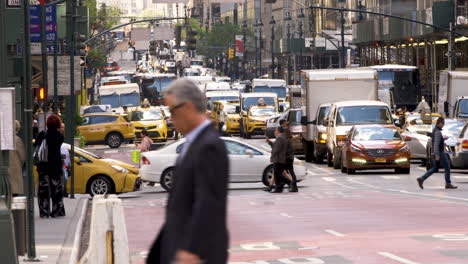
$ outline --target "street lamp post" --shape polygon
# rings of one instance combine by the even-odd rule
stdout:
[[[259,47],[258,51],[259,57],[259,65],[258,69],[259,73],[258,76],[264,75],[263,74],[263,70],[262,72],[263,67],[262,58],[262,53],[263,45],[262,32],[263,24],[261,18],[259,22],[257,25],[257,26],[259,30],[259,39],[258,37],[259,43]]]
[[[303,66],[302,49],[302,41],[304,33],[303,30],[303,20],[305,16],[302,7],[299,12],[298,17],[300,19],[299,24],[299,37],[301,40],[300,50],[299,61],[299,71],[302,70]]]
[[[243,20],[242,29],[243,27],[243,56],[242,65],[243,73],[243,77],[244,81],[247,77],[246,70],[246,43],[247,39],[246,39],[247,21],[245,20]]]
[[[275,41],[274,34],[275,26],[276,22],[273,15],[272,15],[270,23],[271,27],[271,54],[272,68],[271,66],[272,71],[272,75],[271,75],[274,80],[275,77],[275,68],[276,70],[274,55],[274,39]]]
[[[288,21],[287,24],[287,42],[288,52],[291,53],[291,47],[290,42],[291,34],[290,30],[291,24],[290,25],[291,18],[292,17],[288,16],[284,18],[284,21]],[[287,79],[287,83],[290,84],[291,82],[291,56],[288,56],[287,71],[287,75],[288,75]]]

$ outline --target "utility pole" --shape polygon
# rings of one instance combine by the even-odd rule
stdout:
[[[341,40],[340,59],[340,68],[345,68],[346,62],[346,57],[345,59],[346,54],[345,39],[344,41],[345,31],[345,26],[344,11],[342,8],[339,12],[340,14],[341,32]]]
[[[33,108],[31,90],[31,70],[30,35],[30,6],[29,1],[23,1],[23,22],[24,26],[23,31],[23,87],[22,87],[23,113],[24,137],[26,158],[25,163],[25,173],[27,200],[27,212],[26,210],[27,218],[27,252],[26,261],[39,261],[36,257],[35,231],[34,212],[34,206],[35,188],[32,167],[32,153],[33,151],[31,141],[32,143],[32,120]]]
[[[272,65],[271,70],[272,68],[272,75],[271,75],[274,80],[275,77],[275,70],[276,68],[274,54],[274,40],[275,40],[274,36],[274,32],[275,28],[274,27],[276,23],[276,22],[273,15],[271,18],[270,24],[271,26],[271,55]]]
[[[42,68],[42,87],[46,90],[44,91],[48,91],[48,78],[47,47],[46,26],[46,19],[45,0],[40,0],[40,18],[41,22],[40,25],[41,35],[41,46]],[[45,99],[43,112],[46,113],[48,112],[47,96]]]
[[[247,56],[246,45],[247,37],[246,39],[247,22],[248,21],[244,20],[242,25],[243,31],[243,56],[242,61],[243,77],[244,81],[247,77],[247,73],[246,64],[247,59],[246,56]]]
[[[70,198],[74,199],[74,134],[75,128],[74,119],[76,111],[75,101],[74,72],[74,57],[75,43],[74,39],[75,27],[75,22],[76,18],[75,14],[76,10],[75,5],[76,4],[75,0],[67,0],[66,7],[67,29],[68,50],[70,61],[70,91],[69,102],[67,106],[68,113],[67,114],[68,118],[66,120],[67,122],[66,127],[67,131],[67,135],[70,145],[71,175],[71,191]]]
[[[448,57],[448,70],[450,71],[454,71],[456,68],[456,56],[454,36],[453,32],[450,32],[449,35]],[[449,27],[450,31],[453,31],[453,22],[450,22]]]
[[[288,22],[287,27],[287,40],[288,52],[291,53],[291,41],[290,36],[291,38],[290,27],[291,27],[290,22]],[[288,73],[287,83],[290,84],[291,84],[291,56],[288,56],[287,75]],[[292,19],[289,17],[288,21],[290,21]]]

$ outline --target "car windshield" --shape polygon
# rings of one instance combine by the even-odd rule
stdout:
[[[445,121],[445,125],[443,129],[443,134],[449,137],[457,137],[457,139],[460,135],[465,123],[460,121],[447,119]]]
[[[459,107],[458,111],[460,115],[467,116],[468,116],[468,99],[464,99],[459,102]]]
[[[211,109],[213,102],[218,101],[239,101],[239,97],[237,96],[212,96],[207,98],[208,102],[208,108]]]
[[[225,106],[224,104],[224,109],[225,113],[230,114],[235,114],[236,112],[236,105],[230,104],[226,104]]]
[[[158,120],[162,120],[162,116],[160,111],[152,110],[148,110],[150,111],[136,111],[132,112],[131,117],[131,121],[143,121]]]
[[[167,117],[170,117],[171,115],[169,109],[164,107],[165,108],[161,107],[161,110],[165,113],[163,114]]]
[[[252,108],[250,111],[250,115],[253,116],[271,116],[275,114],[275,110],[272,108]]]
[[[330,109],[330,106],[322,106],[321,108],[320,106],[319,113],[317,119],[317,125],[324,125],[326,115],[327,117]]]
[[[392,118],[387,106],[347,106],[345,107],[340,107],[338,110],[338,114],[336,120],[336,125],[342,125],[365,124],[392,124]]]
[[[362,141],[383,140],[401,140],[401,137],[399,132],[395,128],[377,127],[365,127],[361,128],[357,128],[355,131],[352,139],[356,141]]]
[[[410,131],[409,132],[421,134],[426,135],[431,132],[432,132],[433,126],[430,124],[423,124],[421,120],[421,123],[417,124],[416,123],[412,124],[409,125],[406,130]]]
[[[203,62],[201,61],[192,61],[191,60],[190,65],[197,66],[203,66]]]
[[[80,148],[74,147],[74,151],[78,153],[78,154],[85,155],[89,156],[96,159],[103,159],[103,158],[93,153],[87,151]]]
[[[111,94],[113,95],[102,95],[100,96],[100,100],[101,104],[107,104],[111,105],[111,108],[115,108],[120,107],[119,100],[119,95],[115,94]]]
[[[278,96],[278,98],[285,98],[286,96],[286,87],[280,86],[276,87],[272,86],[257,86],[253,88],[253,92],[272,92],[277,94]]]
[[[243,109],[247,109],[252,106],[255,105],[257,105],[260,99],[263,99],[265,103],[265,105],[274,106],[275,106],[275,98],[273,97],[247,97],[243,99]]]
[[[121,94],[120,96],[121,102],[121,106],[139,106],[140,102],[140,97],[139,93],[134,92],[134,93],[125,94]]]
[[[144,80],[142,85],[144,89],[145,88],[153,89],[159,92],[164,91],[169,85],[172,81],[176,79],[176,77],[165,77],[163,78],[156,78],[148,80]]]
[[[289,124],[292,125],[301,125],[301,123],[302,111],[298,110],[299,111],[291,111],[290,117],[289,120]]]

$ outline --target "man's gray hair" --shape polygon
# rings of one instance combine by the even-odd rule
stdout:
[[[165,91],[164,95],[173,95],[176,99],[176,104],[180,104],[186,102],[192,102],[196,108],[199,113],[205,113],[206,109],[206,98],[202,92],[193,81],[185,79],[178,79],[173,81]]]

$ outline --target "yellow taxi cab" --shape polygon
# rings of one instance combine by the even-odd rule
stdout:
[[[74,168],[74,194],[80,194],[101,195],[111,193],[125,193],[139,190],[142,182],[140,177],[138,176],[139,170],[133,166],[123,162],[111,159],[105,159],[97,155],[77,147],[75,147]],[[67,181],[67,192],[71,194],[71,182],[69,177]],[[35,166],[33,170],[36,185],[38,182],[38,176],[36,168]],[[64,144],[69,148],[71,147],[67,144]]]
[[[232,134],[236,134],[240,133],[240,121],[239,123],[240,117],[238,112],[239,106],[239,102],[223,101],[218,101],[214,102],[213,101],[212,110],[210,114],[210,118],[217,129],[219,126],[221,111],[224,111],[225,115],[225,125],[226,129],[225,132]]]
[[[266,124],[267,120],[271,117],[278,114],[274,106],[251,106],[247,114],[246,122],[243,123],[244,138],[249,138],[253,135],[265,135]]]
[[[135,131],[131,123],[129,123],[125,117],[119,114],[107,113],[95,113],[93,114],[87,114],[82,116],[83,124],[77,128],[84,137],[85,137],[87,145],[100,144],[106,144],[112,148],[117,148],[124,142],[132,142],[135,137]]]
[[[141,141],[142,137],[141,133],[144,129],[148,132],[149,136],[152,140],[159,141],[167,141],[167,137],[168,133],[167,123],[162,112],[159,108],[152,108],[148,109],[143,109],[132,111],[129,116],[130,120],[132,124],[135,129],[135,141]]]

